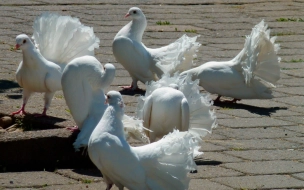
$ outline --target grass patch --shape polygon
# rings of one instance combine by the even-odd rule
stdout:
[[[92,180],[84,179],[82,179],[82,183],[88,184],[92,183]]]
[[[278,22],[304,22],[304,20],[301,18],[279,18],[275,20]]]
[[[25,122],[24,121],[22,118],[16,118],[15,120],[15,124],[17,124],[17,127],[22,129],[24,131],[33,131],[35,129],[32,123],[32,122],[29,121]]]
[[[240,9],[244,9],[246,7],[243,5],[233,5],[232,8]]]
[[[58,94],[58,95],[55,96],[55,98],[59,99],[63,99],[64,98],[63,95]]]
[[[292,59],[288,61],[285,62],[294,63],[304,62],[304,60],[302,59]]]
[[[274,35],[279,36],[288,36],[296,34],[293,32],[277,32],[279,33],[275,33]]]
[[[232,110],[232,108],[230,107],[223,107],[220,109],[225,110]]]
[[[168,21],[157,21],[156,24],[159,25],[169,25],[172,24]]]
[[[193,29],[188,29],[190,30],[186,29],[185,28],[185,32],[192,33],[197,33],[197,30]]]
[[[299,68],[281,68],[281,70],[294,70]]]

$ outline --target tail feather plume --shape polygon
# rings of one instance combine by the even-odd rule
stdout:
[[[159,67],[164,73],[168,73],[172,74],[178,71],[181,72],[187,70],[191,68],[196,65],[193,63],[193,59],[196,58],[196,53],[201,45],[199,42],[196,42],[198,36],[192,37],[188,37],[187,35],[183,35],[183,36],[167,46],[161,48],[155,49],[151,49],[147,48],[154,58],[154,61],[156,61],[156,67]]]
[[[58,64],[66,64],[75,58],[80,57],[85,55],[89,55],[94,56],[94,49],[99,47],[100,40],[96,37],[94,33],[93,28],[85,26],[80,22],[78,18],[74,18],[69,16],[62,16],[58,14],[54,13],[44,13],[35,19],[33,27],[34,31],[33,38],[36,45],[42,55],[48,60],[54,62]]]
[[[144,121],[140,120],[136,119],[136,118],[125,115],[124,116],[122,120],[124,127],[124,129],[125,135],[127,139],[131,137],[144,143],[149,143],[149,139],[145,134],[145,130],[149,130],[144,127],[142,123]]]
[[[279,65],[280,59],[277,55],[277,53],[280,48],[279,44],[275,44],[276,37],[270,37],[270,31],[267,26],[263,20],[253,28],[251,34],[246,37],[244,48],[240,54],[234,59],[239,59],[243,70],[243,74],[247,85],[251,85],[251,80],[256,76],[273,85],[280,79],[280,69]]]
[[[160,80],[147,83],[146,88],[146,92],[145,96],[139,97],[138,102],[136,113],[138,118],[142,119],[142,110],[145,100],[145,98],[149,96],[152,92],[158,88],[171,86],[173,84],[177,85],[179,90],[184,94],[189,104],[190,114],[190,122],[189,131],[195,135],[200,137],[204,137],[209,133],[211,133],[213,128],[217,127],[216,117],[214,111],[210,111],[210,107],[213,103],[212,99],[210,98],[209,94],[204,94],[200,93],[198,83],[199,85],[199,80],[192,81],[190,75],[188,75],[183,78],[179,77],[178,73],[175,73],[172,77],[168,74],[163,75],[163,76]]]

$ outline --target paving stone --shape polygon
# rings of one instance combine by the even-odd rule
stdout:
[[[295,116],[281,117],[274,117],[280,120],[293,122],[299,124],[304,124],[304,117],[303,115],[301,116]]]
[[[243,160],[239,158],[225,154],[224,154],[221,152],[204,152],[203,156],[202,154],[202,159],[205,160],[214,161],[222,163],[238,162],[242,162]]]
[[[281,138],[301,136],[304,134],[293,132],[289,130],[288,130],[284,127],[262,127],[258,128],[236,128],[238,129],[232,128],[225,128],[221,130],[220,129],[217,133],[221,135],[224,135],[229,138],[236,139],[262,139]]]
[[[287,88],[277,88],[276,91],[287,93],[291,95],[304,95],[304,89],[301,87],[291,87]]]
[[[281,102],[292,105],[297,106],[304,106],[304,96],[289,96],[291,97],[280,98],[276,98],[273,100],[280,102]]]
[[[258,150],[238,151],[225,151],[224,153],[244,159],[252,161],[256,161],[275,160],[300,160],[304,158],[304,152],[292,149],[288,149],[286,150]]]
[[[304,182],[300,180],[294,178],[287,175],[259,175],[257,176],[251,176],[229,177],[225,177],[215,178],[210,181],[212,181],[217,182],[221,184],[226,185],[235,189],[269,189],[296,188],[302,188],[304,184]]]
[[[190,181],[189,190],[195,190],[204,189],[208,190],[208,189],[212,190],[210,189],[223,190],[230,190],[234,189],[221,184],[209,181],[210,180],[202,179],[193,179]]]
[[[303,148],[303,145],[298,143],[284,141],[280,139],[262,139],[256,140],[252,139],[246,140],[235,140],[232,139],[228,140],[222,140],[210,141],[214,144],[218,146],[225,147],[230,150],[238,150],[236,151],[245,150],[249,150],[249,149],[253,150],[257,150],[261,149],[265,150],[270,149],[299,149]],[[222,148],[222,150],[224,149],[226,148]]]
[[[292,174],[292,176],[298,179],[300,179],[304,180],[304,173],[298,173],[296,174]]]
[[[277,160],[279,161],[261,161],[251,162],[233,163],[229,163],[223,164],[224,167],[236,170],[244,173],[251,174],[259,175],[262,174],[280,174],[293,173],[304,172],[304,164],[294,161],[283,161]]]
[[[52,190],[56,189],[65,190],[79,190],[98,189],[106,189],[106,184],[103,182],[92,183],[87,182],[87,183],[74,184],[68,185],[53,185],[42,188],[44,190]],[[118,189],[115,185],[110,189],[117,190],[119,190]]]
[[[222,146],[216,145],[208,142],[211,142],[209,141],[205,141],[202,145],[199,151],[204,151],[202,152],[209,151],[221,151],[226,150],[228,149]]]
[[[301,143],[302,144],[302,148],[304,148],[304,137],[292,137],[291,138],[287,138],[285,139],[292,142]]]
[[[70,184],[77,183],[77,181],[68,178],[49,172],[17,172],[15,173],[0,173],[0,187],[12,188],[17,187],[42,187],[46,185],[55,185]]]
[[[218,121],[219,125],[223,125],[224,126],[233,128],[254,127],[265,127],[278,126],[295,125],[295,123],[286,121],[279,120],[272,118],[268,118],[262,117],[264,118],[244,118],[226,119],[222,119]]]
[[[58,169],[54,172],[56,173],[69,178],[82,182],[89,182],[87,181],[93,182],[102,181],[102,176],[100,171],[96,168],[92,169]]]
[[[300,126],[289,126],[283,127],[288,130],[294,131],[300,134],[304,134],[304,126],[302,125],[298,125]]]
[[[199,164],[197,171],[197,173],[192,173],[188,176],[192,179],[205,179],[217,177],[232,176],[238,176],[243,175],[243,173],[238,172],[234,170],[228,169],[218,166],[200,165]]]

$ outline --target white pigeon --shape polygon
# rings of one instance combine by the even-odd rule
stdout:
[[[45,102],[43,113],[41,115],[46,115],[46,112],[50,105],[53,96],[56,91],[61,90],[61,79],[62,71],[66,64],[75,58],[85,55],[94,55],[94,48],[99,47],[99,40],[94,34],[93,29],[85,26],[80,23],[78,19],[67,16],[61,16],[57,14],[49,13],[45,13],[35,19],[33,28],[34,28],[33,40],[34,39],[36,46],[35,46],[27,35],[23,34],[16,36],[16,49],[20,48],[22,50],[23,58],[16,72],[16,78],[20,86],[23,87],[23,103],[21,109],[11,114],[25,114],[25,106],[30,96],[34,92],[44,92],[45,94],[44,98]]]
[[[64,69],[61,81],[62,86],[65,99],[73,118],[77,125],[75,128],[70,128],[71,131],[81,130],[73,144],[74,148],[78,151],[82,147],[87,147],[90,136],[100,120],[104,112],[108,106],[105,102],[105,97],[104,90],[110,86],[115,76],[115,67],[111,64],[107,64],[103,67],[101,63],[93,56],[82,56],[71,61]],[[149,142],[144,133],[144,129],[141,122],[125,115],[123,119],[125,126],[124,130],[127,137],[132,137],[143,142]]]
[[[23,54],[23,59],[20,64],[16,72],[16,78],[18,83],[23,89],[23,103],[21,108],[17,111],[12,113],[12,115],[19,114],[25,114],[25,106],[28,100],[33,92],[44,92],[44,101],[45,99],[44,109],[41,115],[46,115],[46,112],[49,107],[54,94],[56,91],[61,90],[61,86],[60,82],[61,76],[61,68],[56,64],[45,59],[39,52],[28,36],[24,34],[16,36],[16,49],[21,49]]]
[[[206,134],[211,133],[213,128],[217,127],[216,121],[216,117],[213,111],[210,110],[210,106],[213,104],[208,94],[203,94],[199,92],[198,80],[192,81],[190,75],[184,80],[180,79],[177,73],[171,77],[167,74],[162,77],[159,81],[154,82],[154,81],[147,84],[147,88],[145,96],[139,97],[136,113],[138,118],[144,120],[144,127],[152,131],[146,131],[147,135],[152,143],[158,138],[161,138],[175,129],[182,131],[189,131],[194,135],[200,138],[205,136]]]
[[[105,103],[105,97],[104,90],[110,85],[113,80],[115,76],[115,67],[111,64],[107,64],[103,67],[101,63],[93,56],[82,56],[71,61],[64,69],[61,82],[65,99],[68,106],[71,114],[78,127],[74,129],[79,129],[80,131],[74,144],[73,143],[74,147],[77,151],[80,147],[86,147],[88,143],[89,138],[92,132],[100,120],[107,106]]]
[[[279,50],[279,45],[275,43],[275,37],[270,38],[270,31],[264,21],[262,21],[253,28],[251,34],[247,36],[243,50],[232,60],[223,62],[216,62],[214,61],[205,63],[200,66],[181,73],[181,78],[182,78],[189,74],[192,75],[192,80],[199,79],[199,85],[203,87],[207,91],[219,95],[215,101],[220,101],[220,96],[225,96],[234,98],[233,102],[242,99],[269,99],[273,97],[271,89],[280,78],[280,68],[279,63],[280,59],[277,55],[277,51]]]
[[[185,35],[169,45],[159,48],[153,49],[147,48],[142,42],[142,37],[147,24],[146,18],[141,9],[135,7],[131,7],[125,17],[132,17],[132,20],[117,33],[114,39],[112,46],[113,53],[116,59],[129,73],[132,78],[132,82],[131,86],[124,87],[122,88],[135,90],[138,89],[137,82],[138,80],[145,84],[146,82],[159,80],[163,74],[168,73],[172,74],[177,71],[183,71],[192,68],[193,64],[193,59],[196,55],[195,53],[201,44],[196,41],[197,37],[189,37]]]
[[[126,140],[124,135],[122,119],[124,112],[124,105],[122,97],[120,93],[115,91],[111,91],[107,93],[107,100],[109,105],[100,121],[90,137],[88,148],[89,157],[92,161],[102,173],[104,180],[107,185],[107,190],[110,190],[113,184],[114,184],[121,190],[125,187],[132,190],[150,190],[148,189],[167,190],[171,189],[178,190],[183,190],[188,189],[190,179],[186,176],[188,172],[197,168],[193,160],[193,152],[198,148],[198,144],[195,138],[188,132],[181,132],[175,131],[157,142],[138,147],[131,147]]]
[[[155,90],[151,95],[146,98],[143,108],[143,116],[144,126],[152,131],[147,131],[150,142],[154,142],[157,137],[161,138],[169,133],[173,131],[174,128],[181,131],[187,131],[189,127],[189,120],[190,116],[189,109],[189,105],[187,100],[183,93],[173,88],[169,87],[163,87]]]

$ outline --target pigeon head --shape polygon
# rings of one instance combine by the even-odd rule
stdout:
[[[133,19],[138,19],[143,18],[145,17],[143,13],[140,8],[136,7],[131,7],[133,8],[130,8],[128,12],[128,13],[124,16],[127,17],[131,16],[132,18]]]
[[[124,106],[123,100],[121,94],[119,92],[115,91],[109,91],[106,96],[106,101],[107,101],[109,105],[111,105],[116,106],[114,105],[119,105],[119,107],[123,108]]]
[[[31,45],[32,45],[32,43],[29,37],[25,34],[21,34],[17,36],[16,39],[16,44],[15,49],[19,49],[20,48],[22,50]]]

